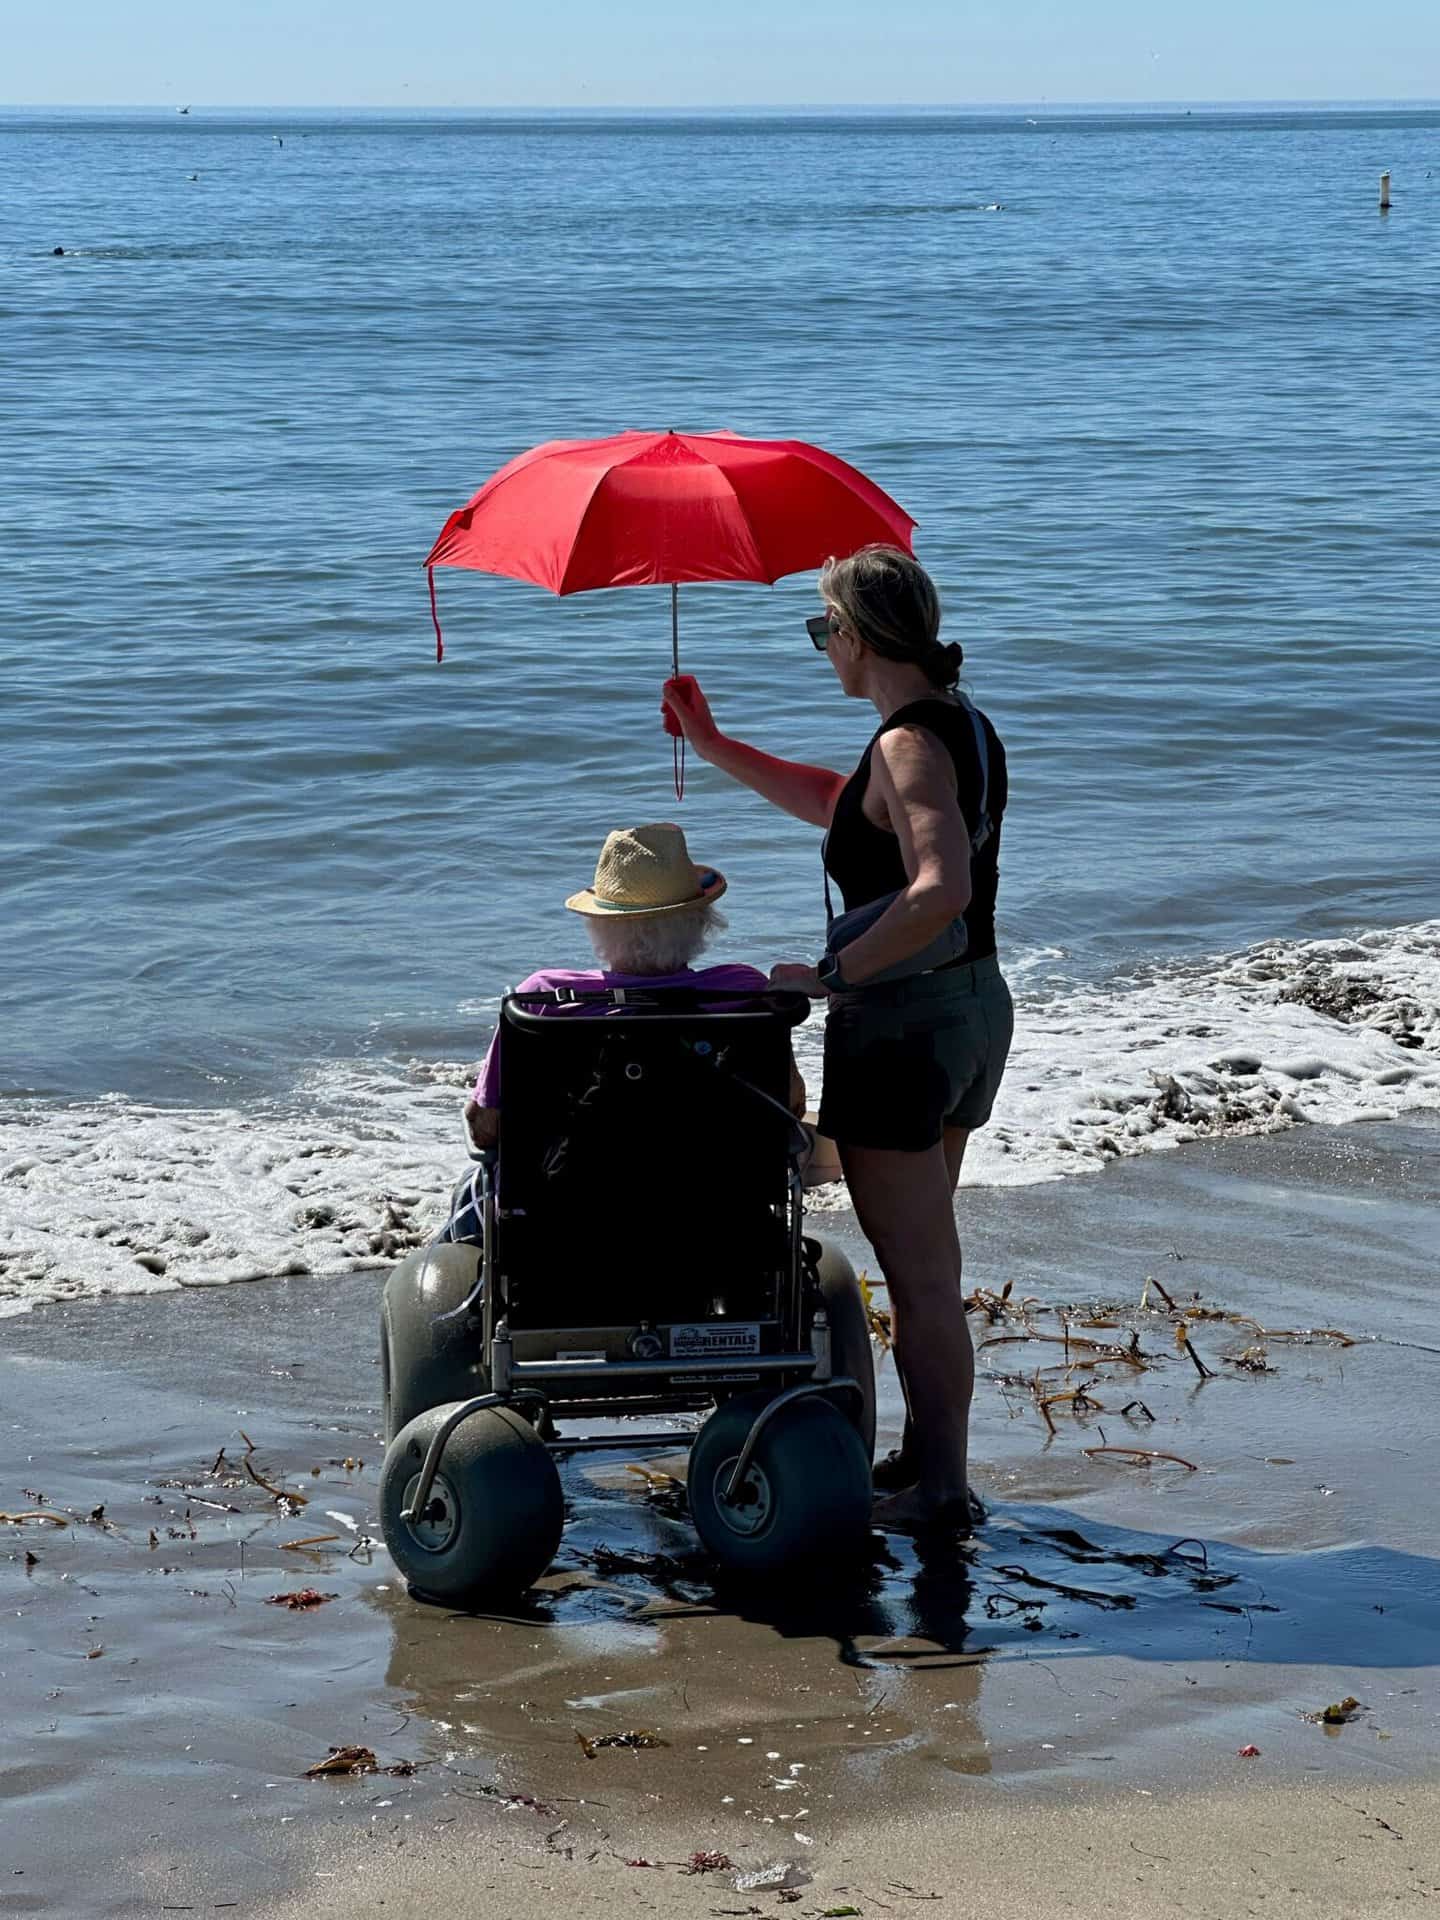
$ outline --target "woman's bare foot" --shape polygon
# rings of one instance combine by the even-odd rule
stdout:
[[[876,1499],[872,1511],[872,1522],[879,1530],[917,1535],[943,1533],[953,1538],[967,1538],[974,1527],[983,1524],[987,1516],[985,1507],[971,1488],[964,1498],[937,1503],[925,1497],[917,1486]]]

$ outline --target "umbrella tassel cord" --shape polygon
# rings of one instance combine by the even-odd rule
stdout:
[[[436,664],[443,662],[443,637],[439,619],[433,566],[426,568],[430,605],[436,640]]]

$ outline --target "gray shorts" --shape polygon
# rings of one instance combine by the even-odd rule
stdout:
[[[831,999],[824,1039],[824,1079],[818,1130],[842,1145],[919,1152],[938,1144],[946,1128],[978,1129],[988,1121],[1004,1071],[1013,1033],[1013,1004],[995,955],[896,983],[839,993]]]

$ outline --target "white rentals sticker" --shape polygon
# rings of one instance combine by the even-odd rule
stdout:
[[[675,1358],[712,1358],[758,1354],[760,1350],[760,1327],[758,1323],[708,1323],[673,1326],[670,1330],[670,1355]]]

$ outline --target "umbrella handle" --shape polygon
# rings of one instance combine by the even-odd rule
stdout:
[[[662,724],[664,732],[672,738],[672,756],[675,793],[677,800],[683,800],[685,791],[686,742],[682,726],[676,716],[664,703],[662,698]]]
[[[687,745],[681,725],[675,715],[662,701],[662,723],[664,732],[672,738],[672,756],[674,787],[677,800],[683,800],[685,791],[686,749]]]

